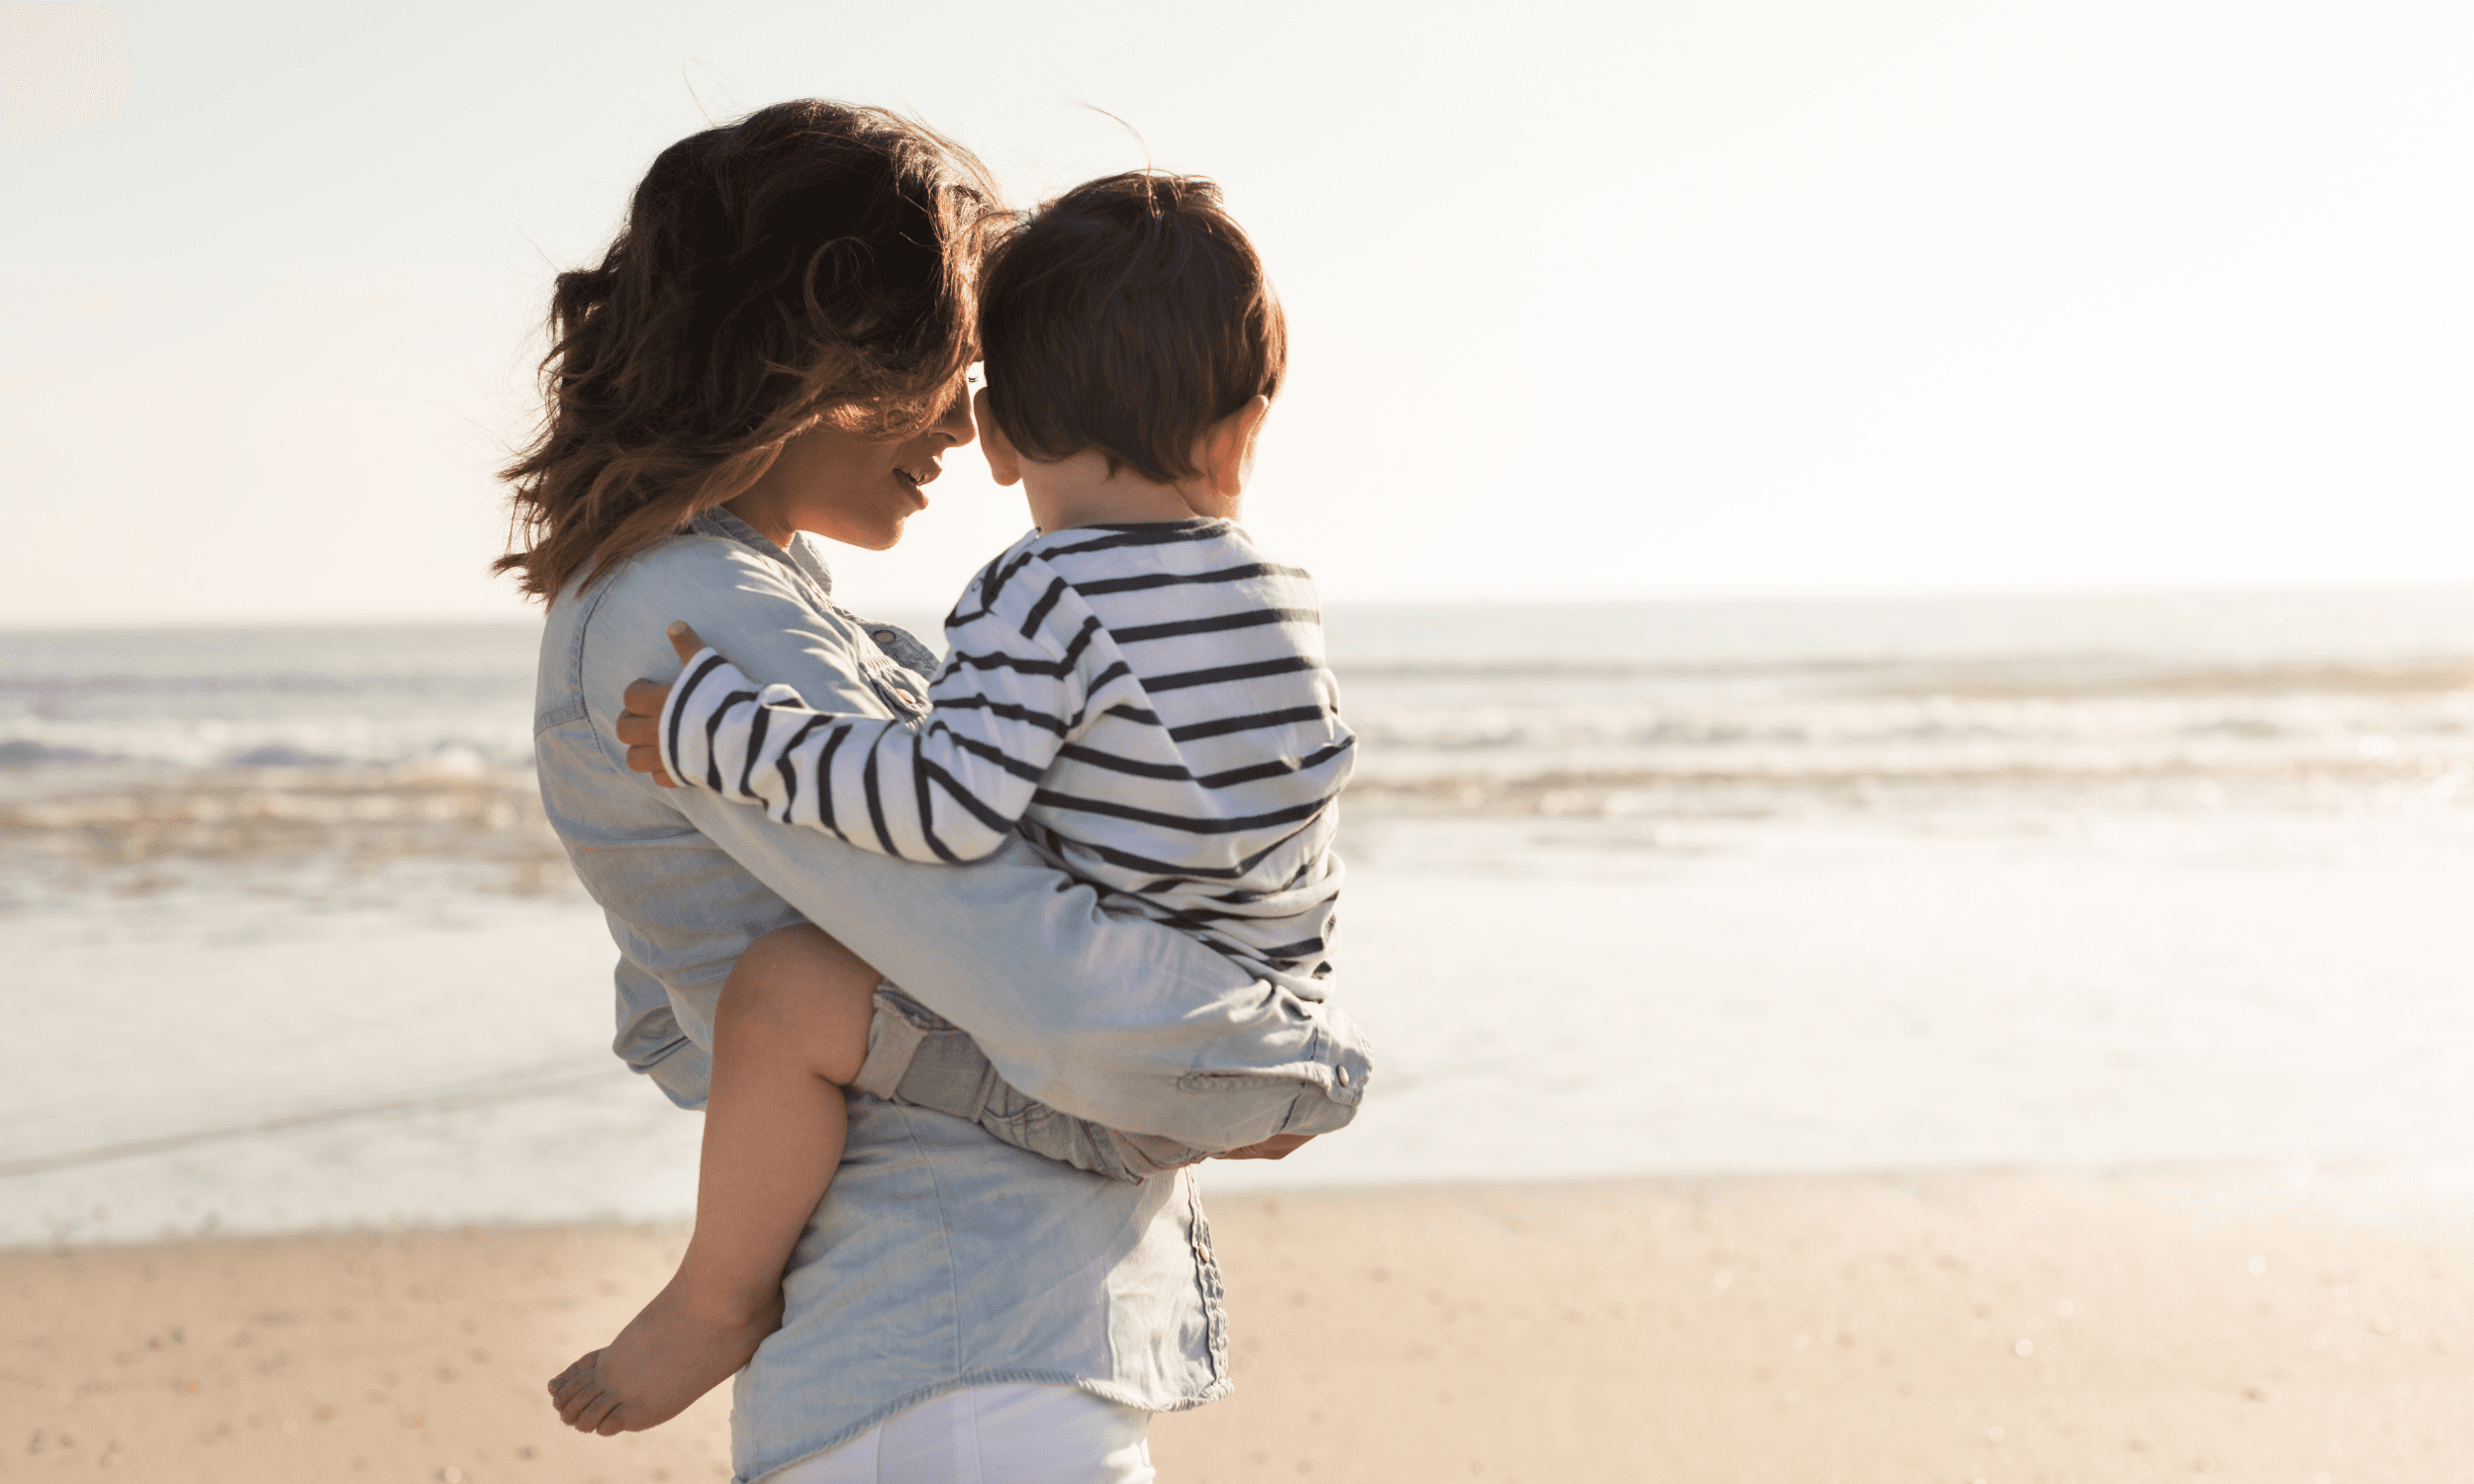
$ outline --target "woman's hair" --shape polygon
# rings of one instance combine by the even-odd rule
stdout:
[[[975,287],[981,253],[1003,222],[995,181],[970,152],[920,125],[880,109],[801,99],[772,106],[670,145],[652,164],[600,265],[558,275],[548,318],[551,346],[541,365],[546,412],[539,435],[501,475],[513,486],[510,548],[492,570],[519,572],[523,593],[552,599],[582,570],[608,571],[704,510],[745,492],[771,465],[786,439],[821,421],[870,440],[912,437],[953,404],[975,352]]]
[[[1054,461],[1089,448],[1104,453],[1111,475],[1122,465],[1159,484],[1193,476],[1192,449],[1205,431],[1257,396],[1276,396],[1285,368],[1285,322],[1258,255],[1210,181],[1144,170],[1090,181],[1046,204],[991,253],[981,293],[980,327],[991,413],[1010,443],[1031,458]]]

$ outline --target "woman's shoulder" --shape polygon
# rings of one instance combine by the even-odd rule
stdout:
[[[592,698],[615,697],[627,682],[639,676],[662,678],[678,671],[666,634],[669,624],[683,620],[752,677],[791,685],[817,709],[879,715],[904,709],[887,692],[907,696],[917,683],[904,677],[895,686],[892,666],[856,619],[835,605],[821,588],[777,556],[728,536],[691,531],[666,538],[618,566],[601,583],[586,583],[572,618],[580,682]]]
[[[831,613],[831,602],[807,579],[778,558],[728,537],[691,531],[667,536],[605,571],[590,569],[579,575],[551,605],[551,621],[581,630],[606,628],[616,621],[633,627],[657,610],[660,625],[681,617],[702,627],[698,614],[710,614],[716,602],[771,609],[778,615],[824,618]]]
[[[584,591],[600,588],[616,592],[685,581],[749,581],[791,589],[805,588],[802,576],[777,557],[726,536],[692,530],[664,537],[622,561],[605,577],[589,570],[578,581]]]

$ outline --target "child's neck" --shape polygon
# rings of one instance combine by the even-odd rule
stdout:
[[[1179,521],[1196,518],[1237,519],[1239,500],[1214,494],[1202,476],[1173,483],[1154,483],[1121,466],[1111,475],[1104,454],[1087,449],[1055,463],[1023,463],[1022,482],[1030,510],[1039,529],[1044,532],[1094,525]]]

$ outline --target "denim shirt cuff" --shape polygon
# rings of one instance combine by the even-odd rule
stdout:
[[[1364,1035],[1337,1005],[1326,1003],[1303,1068],[1315,1075],[1313,1083],[1299,1090],[1279,1133],[1315,1136],[1338,1131],[1353,1121],[1364,1098],[1372,1075],[1371,1053]]]

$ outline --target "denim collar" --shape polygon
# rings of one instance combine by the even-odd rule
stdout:
[[[735,540],[792,565],[809,577],[829,597],[833,586],[829,568],[815,549],[815,538],[805,532],[795,533],[790,549],[782,548],[722,507],[714,507],[695,515],[690,522],[690,529],[699,533]]]
[[[897,666],[911,673],[914,682],[923,682],[939,669],[939,657],[907,631],[896,625],[863,620],[831,600],[832,578],[828,567],[818,552],[819,539],[807,532],[797,533],[789,550],[783,548],[722,508],[714,507],[692,517],[688,527],[694,533],[731,539],[785,562],[814,582],[830,607],[864,630],[883,654]],[[887,687],[882,676],[870,675],[880,695],[899,714],[915,715],[924,709],[925,701],[905,687]]]

